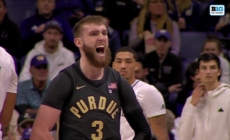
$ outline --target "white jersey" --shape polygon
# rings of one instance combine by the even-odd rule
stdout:
[[[17,91],[18,78],[16,73],[15,71],[15,67],[14,62],[11,56],[1,47],[0,48],[0,113],[1,113],[3,106],[7,93],[7,92],[12,93],[16,93]],[[1,124],[0,125],[0,140],[2,139]]]
[[[139,80],[136,80],[132,85],[133,88],[136,95],[137,99],[143,110],[145,117],[148,118],[154,117],[160,115],[166,114],[166,112],[164,100],[161,94],[155,87],[144,82]],[[133,140],[133,138],[135,134],[133,130],[130,126],[123,114],[123,112],[121,117],[120,124],[121,122],[120,127],[121,139],[124,140]]]

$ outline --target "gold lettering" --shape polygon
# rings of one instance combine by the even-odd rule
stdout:
[[[119,110],[119,108],[117,108],[111,115],[112,119],[114,119],[116,114]]]
[[[87,106],[83,100],[79,100],[81,101],[76,103],[79,108],[83,114],[84,113],[85,113],[89,110]]]
[[[95,101],[95,98],[93,96],[89,96],[88,99],[90,110],[97,109]]]
[[[111,114],[115,107],[116,107],[117,103],[112,100],[106,110],[108,114]]]
[[[76,107],[72,106],[70,109],[70,110],[73,114],[79,118],[81,118],[81,114],[80,116],[79,111]]]
[[[105,109],[106,102],[106,98],[101,96],[100,95],[99,106],[98,104],[98,109],[103,110]]]

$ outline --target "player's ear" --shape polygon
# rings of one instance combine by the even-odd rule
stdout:
[[[218,76],[220,76],[222,72],[222,69],[220,67],[218,71]]]
[[[140,65],[140,63],[138,62],[136,62],[135,67],[135,71],[137,71],[137,70]]]
[[[81,39],[82,38],[74,38],[74,43],[78,48],[82,48],[83,47],[83,43]]]

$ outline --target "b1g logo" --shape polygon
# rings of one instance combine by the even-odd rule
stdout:
[[[211,17],[212,16],[224,16],[225,14],[225,6],[223,5],[210,5],[209,9]]]

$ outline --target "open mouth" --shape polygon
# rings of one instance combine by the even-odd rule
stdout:
[[[96,52],[100,55],[104,55],[105,47],[104,49],[104,45],[103,47],[99,46],[100,47],[96,48]]]

